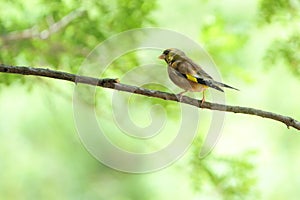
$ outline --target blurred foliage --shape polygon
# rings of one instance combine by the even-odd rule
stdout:
[[[64,0],[49,1],[41,0],[31,0],[24,2],[18,1],[13,3],[9,1],[0,1],[2,16],[6,16],[0,19],[0,51],[1,49],[0,59],[2,62],[16,65],[49,66],[71,72],[77,72],[80,65],[90,51],[98,44],[113,34],[130,29],[153,24],[149,16],[150,12],[156,7],[155,1],[137,1],[123,0],[101,1],[94,0],[88,1]],[[9,82],[12,80],[4,78],[0,82]],[[47,35],[47,31],[52,31],[57,28],[56,31]],[[69,21],[64,25],[58,23]]]
[[[267,25],[279,24],[279,31],[280,35],[274,39],[274,40],[270,45],[266,53],[265,60],[267,65],[273,65],[277,63],[283,63],[280,61],[283,61],[284,66],[288,67],[295,75],[300,75],[300,63],[299,65],[300,57],[299,51],[300,49],[299,25],[300,19],[300,1],[296,0],[280,0],[276,1],[268,0],[262,0],[260,6],[260,11],[259,9],[260,17],[260,22],[266,26]]]
[[[3,115],[0,124],[7,120],[14,124],[19,124],[19,131],[12,126],[6,126],[0,132],[12,145],[2,140],[0,152],[3,157],[7,157],[6,163],[0,165],[0,169],[7,170],[0,182],[0,198],[7,199],[57,198],[66,199],[158,199],[159,193],[165,193],[166,181],[156,175],[154,179],[148,178],[152,175],[138,176],[120,173],[101,165],[82,149],[79,142],[74,138],[75,132],[71,117],[66,115],[69,103],[63,103],[52,96],[47,96],[41,105],[31,110],[37,112],[35,116],[22,114],[29,111],[14,108],[21,116],[9,118]],[[49,67],[73,73],[77,72],[82,62],[95,46],[114,34],[134,28],[152,26],[157,23],[151,13],[158,8],[156,1],[121,0],[101,1],[56,0],[52,1],[40,0],[15,1],[1,0],[0,7],[2,16],[0,20],[0,61],[6,64],[39,67]],[[299,62],[300,38],[296,26],[299,21],[299,0],[282,1],[263,0],[259,2],[257,16],[260,22],[242,19],[240,15],[228,16],[219,9],[213,9],[207,13],[198,12],[199,7],[209,8],[208,0],[196,1],[201,6],[189,8],[203,17],[202,24],[196,22],[199,38],[218,65],[225,76],[236,76],[245,81],[248,75],[246,57],[252,58],[245,53],[254,29],[258,27],[268,28],[279,24],[280,29],[285,37],[276,37],[264,52],[264,61],[271,65],[282,62],[296,74],[300,74]],[[213,154],[201,161],[198,157],[201,138],[197,138],[192,146],[193,154],[181,165],[190,169],[189,174],[180,168],[180,173],[175,170],[175,175],[184,174],[185,179],[178,180],[179,185],[187,179],[191,180],[192,187],[197,195],[208,191],[217,191],[218,199],[257,199],[255,165],[251,159],[256,155],[252,152],[236,153],[235,157],[231,156]],[[142,143],[137,147],[154,150],[169,138],[180,123],[180,109],[177,103],[137,96],[130,99],[127,95],[129,107],[135,111],[135,115],[130,117],[138,119],[139,125],[147,126],[155,115],[148,117],[149,107],[157,104],[164,108],[170,122],[166,131],[170,134],[155,143]],[[36,88],[37,84],[50,88],[45,94],[55,90],[54,95],[60,94],[68,96],[67,102],[71,101],[70,89],[60,83],[45,82],[37,79],[5,74],[0,74],[0,83],[12,86],[21,85]],[[97,99],[95,103],[97,107],[97,116],[105,121],[106,128],[113,133],[109,137],[122,144],[128,145],[128,149],[133,148],[127,137],[121,138],[116,134],[123,131],[113,127],[113,119],[108,117],[112,109],[110,99],[104,95],[107,91],[97,89]],[[107,71],[105,75],[117,77],[127,72],[139,63],[139,57],[134,53],[128,53],[113,62],[112,70]],[[181,16],[181,22],[170,20],[167,13],[161,14],[167,19],[167,23],[189,25],[180,12],[184,10],[172,1],[166,9]],[[143,87],[168,91],[159,84],[143,84]],[[147,77],[161,81],[157,75],[149,72]],[[20,154],[15,154],[14,143],[23,150]],[[89,103],[95,98],[81,94]],[[168,191],[177,197],[172,184]],[[22,103],[17,93],[12,100]],[[133,84],[136,77],[126,80]],[[39,99],[37,94],[30,102]],[[14,166],[21,160],[22,164]],[[49,171],[45,172],[44,165]],[[192,16],[193,20],[199,16]],[[45,110],[45,103],[49,106]],[[162,111],[157,109],[156,114]],[[63,112],[62,116],[56,115]],[[4,87],[0,87],[1,93]],[[60,105],[57,109],[56,104]]]
[[[213,155],[210,155],[202,159],[199,158],[199,150],[201,146],[199,142],[201,140],[197,140],[193,146],[193,157],[191,160],[192,171],[191,172],[191,179],[193,183],[194,188],[196,192],[202,192],[206,190],[211,191],[215,195],[221,197],[221,199],[257,199],[259,193],[255,186],[257,182],[256,173],[256,168],[252,158],[256,156],[256,154],[254,151],[250,151],[242,153],[237,157],[226,156],[222,155],[217,155],[212,152]]]
[[[237,27],[237,23],[235,19],[231,21],[229,20],[225,20],[223,15],[220,13],[218,13],[213,16],[208,16],[205,22],[201,27],[200,36],[200,40],[205,44],[205,48],[212,56],[214,60],[217,64],[221,66],[220,70],[221,69],[226,69],[234,68],[237,73],[241,67],[244,60],[242,54],[242,50],[249,38],[249,33],[245,32],[247,25],[244,25],[242,21]],[[226,75],[229,71],[227,70],[223,70],[222,74]],[[230,52],[231,56],[228,56],[228,52]]]
[[[281,21],[285,21],[287,22],[292,19],[299,16],[300,3],[299,0],[261,0],[259,13],[261,16],[260,20],[263,22],[269,23]]]
[[[273,65],[278,62],[283,64],[283,66],[287,66],[291,71],[292,72],[297,75],[300,75],[300,37],[298,33],[295,33],[291,35],[286,39],[276,39],[270,46],[266,54],[265,58],[267,65],[271,67]]]
[[[34,98],[28,101],[36,107],[30,111],[21,109],[11,101],[15,108],[8,112],[27,113],[25,118],[13,117],[9,120],[9,115],[2,111],[1,122],[9,121],[7,126],[1,124],[1,137],[6,137],[1,141],[0,155],[5,161],[0,164],[0,170],[6,172],[0,176],[0,199],[7,199],[127,199],[153,199],[148,193],[152,190],[143,177],[133,176],[115,171],[102,165],[83,149],[77,138],[74,129],[73,119],[68,116],[72,93],[73,89],[69,88],[60,82],[56,83],[44,79],[4,74],[0,74],[1,94],[5,91],[3,85],[10,85],[9,90],[18,85],[23,87],[33,87],[32,96],[39,87],[49,87],[40,91],[47,91],[48,96],[39,91],[36,100],[47,96],[43,101],[44,106],[38,106]],[[154,24],[149,14],[156,8],[156,1],[120,0],[104,1],[92,0],[88,1],[68,0],[60,0],[48,1],[44,0],[12,1],[1,0],[0,5],[1,14],[0,23],[0,62],[5,64],[38,67],[47,67],[69,72],[76,73],[83,61],[93,48],[110,36],[123,31]],[[131,56],[122,61],[130,63],[137,62],[136,56]],[[62,103],[60,96],[67,97],[67,104]],[[58,104],[63,107],[61,111],[56,110]],[[20,152],[16,152],[13,145],[17,146]],[[23,98],[20,104],[27,101],[22,94]],[[56,96],[50,95],[53,90]],[[55,113],[46,113],[52,110]],[[9,137],[4,136],[9,133]]]

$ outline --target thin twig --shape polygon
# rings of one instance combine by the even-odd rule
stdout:
[[[78,9],[71,12],[58,21],[50,24],[48,28],[45,29],[40,31],[38,27],[36,26],[20,31],[17,31],[11,32],[5,35],[2,35],[0,38],[4,41],[20,40],[29,39],[35,38],[46,39],[52,35],[52,34],[57,32],[64,28],[65,27],[75,19],[83,15],[84,14],[84,10]]]
[[[69,81],[76,83],[80,83],[97,86],[114,89],[116,90],[143,95],[146,96],[158,98],[171,101],[179,101],[178,97],[174,94],[153,90],[128,85],[120,83],[118,79],[99,79],[91,77],[77,75],[64,72],[58,71],[42,68],[22,67],[18,66],[11,66],[0,64],[0,72],[7,73],[12,73],[24,75],[42,76],[51,78],[64,80]],[[205,102],[201,105],[201,100],[195,99],[185,96],[181,99],[181,103],[188,104],[199,108],[200,107],[206,109],[222,111],[252,115],[261,116],[259,117],[267,118],[281,122],[285,124],[288,128],[292,127],[300,131],[300,122],[288,116],[285,116],[278,114],[257,109],[245,107],[235,106],[231,106],[213,103]]]

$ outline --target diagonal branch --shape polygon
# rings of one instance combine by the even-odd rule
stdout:
[[[69,81],[76,83],[80,83],[97,86],[114,89],[116,90],[143,95],[146,96],[158,98],[171,101],[179,101],[176,95],[170,93],[152,90],[147,89],[128,85],[120,83],[118,79],[99,79],[91,77],[77,75],[64,72],[58,71],[42,68],[22,67],[16,66],[11,66],[0,64],[0,72],[7,73],[11,73],[25,75],[41,76]],[[278,114],[252,108],[236,106],[231,106],[213,103],[208,102],[204,102],[200,107],[202,101],[185,96],[184,96],[180,102],[183,103],[202,108],[206,109],[222,111],[252,115],[261,116],[259,117],[267,118],[284,123],[288,128],[292,127],[300,131],[300,122],[288,116],[285,116]]]
[[[19,40],[35,38],[46,39],[52,35],[52,34],[57,32],[64,28],[65,27],[74,20],[84,14],[84,10],[78,9],[71,12],[58,21],[56,22],[51,23],[47,28],[41,31],[39,30],[37,26],[34,26],[30,28],[20,31],[15,31],[7,34],[0,37],[3,41]]]

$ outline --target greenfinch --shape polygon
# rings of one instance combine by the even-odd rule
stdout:
[[[159,57],[160,59],[164,59],[168,66],[168,75],[172,82],[184,90],[178,94],[179,96],[179,101],[181,101],[183,94],[189,91],[194,92],[203,92],[203,98],[202,96],[201,106],[205,100],[205,95],[204,93],[207,88],[213,88],[222,92],[224,92],[223,87],[238,90],[238,89],[223,83],[215,81],[212,77],[205,72],[201,67],[192,60],[186,56],[184,52],[178,49],[174,48],[170,48],[163,51],[163,52]]]

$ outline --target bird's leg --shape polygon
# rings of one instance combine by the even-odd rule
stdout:
[[[181,102],[183,94],[187,92],[187,90],[185,90],[181,92],[176,95],[177,96],[179,96],[179,102]]]
[[[205,101],[205,90],[203,90],[203,96],[201,101],[201,105],[199,106],[203,107],[202,106]]]

